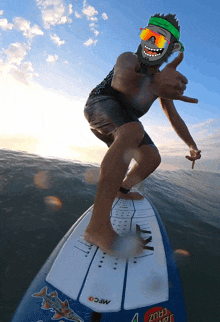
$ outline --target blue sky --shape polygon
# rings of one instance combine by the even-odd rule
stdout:
[[[220,139],[219,94],[220,83],[219,44],[220,35],[219,20],[220,5],[212,0],[208,2],[203,1],[169,1],[169,3],[161,1],[113,1],[77,0],[73,1],[61,0],[8,0],[0,4],[0,65],[2,93],[0,97],[3,108],[0,131],[1,147],[25,151],[42,155],[78,159],[84,162],[100,162],[106,150],[105,145],[93,137],[83,116],[83,107],[89,93],[108,73],[114,65],[118,56],[125,51],[135,51],[140,43],[139,30],[147,25],[150,17],[156,13],[175,13],[180,25],[180,40],[185,46],[184,61],[178,66],[178,71],[185,75],[189,81],[185,95],[200,99],[198,105],[175,101],[176,108],[188,126],[191,133],[203,153],[203,160],[218,160],[220,155],[219,137]],[[185,156],[188,152],[188,148],[176,135],[156,101],[147,114],[141,120],[146,129],[159,148],[163,158]],[[177,54],[173,54],[168,61],[175,58]]]

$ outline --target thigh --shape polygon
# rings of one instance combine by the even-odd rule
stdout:
[[[111,145],[114,140],[114,134],[120,126],[129,122],[140,122],[136,116],[132,114],[126,106],[121,102],[119,100],[109,96],[99,96],[89,99],[87,102],[84,110],[84,114],[90,125],[91,130],[99,139],[103,141],[109,146]]]

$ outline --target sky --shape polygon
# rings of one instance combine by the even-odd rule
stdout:
[[[219,95],[220,81],[219,47],[220,31],[219,18],[220,4],[215,1],[194,0],[181,2],[170,0],[169,4],[162,1],[102,0],[8,0],[0,3],[0,148],[27,152],[47,157],[76,160],[83,162],[100,164],[107,150],[107,146],[92,134],[83,113],[85,103],[91,90],[100,83],[113,67],[119,55],[127,51],[135,52],[141,41],[139,35],[140,28],[146,27],[150,17],[156,13],[175,13],[180,25],[180,40],[185,47],[184,58],[177,70],[188,78],[188,84],[184,95],[199,99],[199,104],[191,104],[175,100],[176,109],[187,125],[198,147],[202,152],[202,159],[196,162],[198,170],[205,164],[207,170],[220,172],[220,136]],[[148,133],[158,148],[162,157],[161,169],[172,170],[191,167],[190,162],[184,158],[189,152],[188,148],[175,133],[161,108],[157,99],[147,114],[140,119]],[[174,53],[169,59],[170,63],[178,54]]]

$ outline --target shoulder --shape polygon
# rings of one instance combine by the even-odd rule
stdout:
[[[127,70],[134,71],[132,72],[137,72],[140,68],[141,64],[137,57],[137,55],[131,52],[124,52],[118,57],[116,63],[114,67],[114,72],[118,72],[117,71],[121,72]]]
[[[139,62],[136,54],[135,54],[131,52],[124,52],[117,58],[116,65],[119,67],[124,67],[128,68],[131,67],[135,67]]]

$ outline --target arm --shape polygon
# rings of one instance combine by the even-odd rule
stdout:
[[[171,99],[167,99],[159,98],[159,101],[162,108],[165,114],[169,120],[173,128],[181,139],[187,144],[190,150],[191,157],[185,157],[188,159],[193,162],[192,167],[193,168],[196,159],[200,159],[201,157],[200,150],[198,150],[197,146],[190,133],[185,123],[179,115],[176,109],[172,100]]]
[[[143,105],[152,99],[156,99],[158,97],[153,93],[154,85],[150,81],[149,77],[144,74],[138,73],[142,64],[138,60],[136,55],[130,52],[126,52],[119,56],[114,67],[114,73],[111,85],[112,87],[124,95],[128,102],[131,102]]]
[[[190,149],[197,150],[198,150],[196,144],[193,139],[185,123],[179,115],[176,109],[172,100],[170,99],[159,98],[159,101],[162,108],[173,128],[181,139],[186,143]]]

